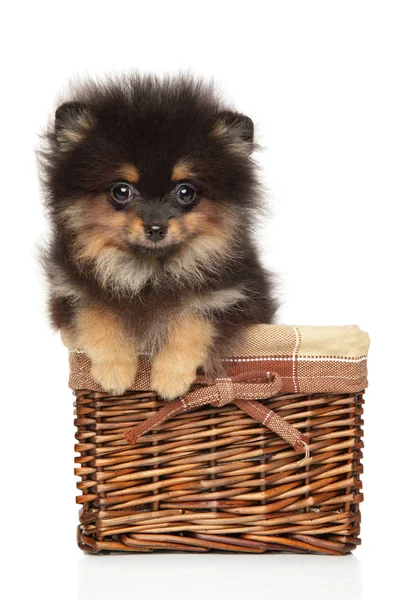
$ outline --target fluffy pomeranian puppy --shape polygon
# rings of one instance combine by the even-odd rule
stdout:
[[[92,377],[110,394],[121,394],[134,383],[140,353],[152,359],[152,387],[164,399],[172,399],[185,393],[193,382],[200,366],[206,374],[222,374],[222,359],[238,342],[245,325],[271,322],[276,309],[269,273],[262,268],[252,238],[252,226],[263,212],[252,155],[254,145],[252,119],[225,106],[215,93],[212,86],[188,77],[162,78],[135,75],[102,83],[88,82],[73,89],[69,98],[57,109],[40,154],[46,205],[53,235],[42,256],[49,283],[51,320],[68,347],[83,349],[92,361]]]

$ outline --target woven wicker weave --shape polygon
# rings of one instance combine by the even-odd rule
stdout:
[[[362,434],[362,392],[306,393],[282,392],[269,399],[258,400],[308,436],[310,458],[300,463],[301,458],[289,444],[232,404],[217,408],[205,406],[194,411],[177,415],[138,439],[132,448],[123,433],[143,422],[164,404],[152,391],[129,392],[122,396],[111,397],[102,392],[85,389],[76,391],[77,456],[80,495],[76,500],[82,505],[78,531],[79,547],[88,552],[119,551],[181,550],[201,552],[212,550],[259,553],[268,551],[311,552],[340,555],[353,550],[359,542],[360,525]],[[73,374],[75,390],[80,380],[88,382],[90,364],[81,365]]]

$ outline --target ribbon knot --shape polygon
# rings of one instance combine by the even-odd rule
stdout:
[[[185,412],[208,405],[215,407],[222,407],[228,404],[235,404],[250,416],[270,429],[291,445],[297,452],[305,451],[305,460],[309,458],[309,448],[306,442],[306,436],[299,431],[292,425],[283,419],[279,415],[256,400],[266,399],[279,393],[282,386],[282,381],[277,373],[260,374],[260,372],[252,372],[230,377],[222,377],[212,380],[206,377],[198,377],[195,382],[203,385],[181,398],[167,402],[162,408],[155,412],[147,419],[134,428],[124,432],[125,437],[130,444],[134,445],[139,438],[150,430],[176,415]]]
[[[219,396],[218,400],[214,400],[209,403],[215,407],[221,407],[227,404],[232,403],[235,398],[234,389],[234,385],[231,377],[226,378],[220,378],[215,381],[216,390]]]

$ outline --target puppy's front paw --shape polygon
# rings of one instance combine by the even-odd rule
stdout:
[[[119,395],[125,392],[133,383],[137,373],[138,362],[135,357],[125,358],[99,361],[92,361],[92,365],[91,374],[93,378],[104,390],[112,395]]]
[[[152,388],[160,396],[166,400],[171,400],[186,393],[196,377],[196,366],[188,363],[183,359],[161,353],[155,356],[152,365],[152,371],[151,376]]]

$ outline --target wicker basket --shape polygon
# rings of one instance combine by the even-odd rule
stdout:
[[[367,384],[366,357],[369,343],[368,336],[357,327],[301,327],[261,325],[249,328],[247,340],[239,352],[225,361],[227,376],[218,392],[228,390],[231,396],[212,401],[218,386],[199,377],[191,393],[172,411],[150,389],[150,366],[144,357],[133,389],[121,396],[111,397],[104,393],[90,377],[90,361],[81,351],[70,353],[70,384],[76,396],[76,456],[79,495],[76,500],[81,506],[78,542],[81,549],[90,552],[172,550],[203,552],[211,550],[258,553],[276,551],[341,555],[352,551],[360,542],[361,463],[363,391]],[[247,399],[240,395],[246,386],[253,392]],[[294,431],[298,444],[290,437]]]

